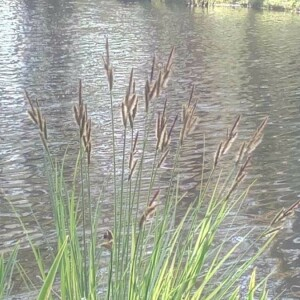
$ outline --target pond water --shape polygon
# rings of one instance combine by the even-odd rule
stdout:
[[[253,222],[253,216],[266,217],[268,213],[290,205],[300,198],[300,17],[289,13],[262,12],[244,9],[218,8],[204,10],[186,8],[183,4],[157,5],[147,2],[135,2],[95,0],[80,1],[52,0],[2,0],[0,4],[0,224],[0,252],[6,251],[19,241],[24,261],[29,261],[30,257],[25,235],[16,216],[7,201],[9,199],[23,220],[34,241],[43,245],[43,234],[36,223],[36,219],[43,228],[51,225],[50,205],[48,200],[46,180],[43,171],[43,158],[42,147],[37,133],[27,116],[27,104],[24,99],[24,89],[39,100],[47,120],[54,152],[62,156],[68,143],[76,139],[76,128],[72,113],[72,106],[77,101],[78,77],[83,79],[84,94],[93,122],[94,141],[93,152],[95,162],[92,181],[99,187],[98,177],[110,170],[111,158],[109,142],[110,138],[104,129],[110,126],[110,106],[107,96],[107,86],[102,64],[105,37],[109,36],[111,47],[111,56],[116,76],[115,108],[118,109],[131,66],[135,68],[137,86],[141,86],[151,65],[151,58],[156,52],[159,64],[164,61],[172,46],[176,47],[174,70],[169,87],[169,112],[174,114],[181,109],[181,105],[187,100],[192,84],[196,86],[195,96],[198,100],[197,113],[201,118],[201,124],[188,143],[192,149],[185,155],[183,173],[187,176],[185,190],[195,189],[198,161],[197,148],[203,141],[202,132],[206,133],[208,150],[215,149],[228,128],[238,114],[242,114],[241,135],[250,135],[265,115],[270,117],[263,142],[257,150],[251,166],[251,176],[258,179],[247,199],[244,214],[249,217],[243,219],[250,227],[259,226],[259,222]],[[300,213],[299,208],[273,243],[271,252],[263,260],[267,268],[274,271],[271,287],[273,296],[283,292],[280,299],[300,299]]]

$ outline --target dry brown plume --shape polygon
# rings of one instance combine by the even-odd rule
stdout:
[[[155,200],[158,198],[160,191],[161,190],[157,190],[154,194],[152,198],[144,212],[140,220],[139,224],[139,228],[141,229],[145,222],[151,218],[154,214],[156,210],[157,205],[158,207],[158,202]]]
[[[173,59],[175,54],[175,48],[173,47],[170,53],[165,67],[164,68],[159,70],[156,79],[154,79],[155,67],[156,62],[156,58],[155,56],[153,57],[151,71],[150,76],[150,80],[147,79],[145,83],[144,93],[145,103],[145,111],[148,112],[149,108],[149,102],[153,99],[159,97],[161,94],[162,90],[166,88],[170,76],[173,63]]]
[[[238,134],[238,126],[240,122],[241,118],[241,116],[239,115],[233,124],[233,125],[230,131],[228,132],[225,140],[220,142],[220,143],[216,152],[215,151],[214,159],[214,163],[213,165],[215,169],[222,156],[223,156],[228,153],[229,150],[236,139]]]
[[[261,142],[263,137],[263,133],[268,121],[268,116],[266,116],[261,123],[252,136],[247,145],[246,152],[248,154],[252,153],[257,147]]]
[[[129,173],[128,180],[131,180],[133,174],[135,170],[137,165],[138,159],[135,159],[134,156],[136,152],[136,149],[139,133],[138,131],[135,136],[135,138],[133,142],[131,151],[129,157],[129,161],[128,165],[129,169]]]
[[[45,150],[48,150],[48,140],[47,125],[46,120],[43,116],[37,100],[35,100],[35,104],[33,101],[29,96],[28,92],[25,89],[25,97],[29,104],[31,109],[28,110],[28,112],[29,116],[33,123],[37,125],[39,129],[39,134]]]
[[[78,99],[78,103],[73,106],[73,108],[75,120],[79,128],[81,142],[82,142],[84,150],[87,154],[87,159],[89,165],[91,161],[91,147],[92,149],[91,142],[91,120],[88,116],[87,111],[87,105],[83,103],[82,94],[82,82],[83,81],[79,80],[79,85],[78,92],[79,94]]]
[[[135,93],[135,82],[133,79],[133,70],[132,68],[129,79],[129,84],[123,101],[121,104],[121,110],[122,122],[125,129],[127,128],[127,127],[128,121],[132,130],[133,128],[133,123],[137,113],[138,101],[138,97]]]
[[[103,235],[103,239],[106,240],[100,245],[110,251],[112,250],[113,242],[113,236],[112,231],[108,229],[108,231],[107,229]]]
[[[189,99],[188,104],[183,106],[182,117],[183,126],[180,132],[180,144],[183,145],[184,141],[187,137],[189,135],[194,131],[199,122],[199,117],[195,116],[195,112],[197,103],[196,101],[193,105],[192,100],[194,92],[194,87],[193,85],[190,95]]]
[[[175,117],[169,130],[168,131],[167,124],[166,110],[167,104],[167,100],[166,98],[164,105],[164,107],[162,113],[158,112],[157,115],[155,132],[157,141],[156,144],[156,150],[158,150],[161,152],[166,152],[170,143],[171,139],[171,135],[178,117],[178,116]]]
[[[108,80],[109,90],[112,91],[113,87],[113,69],[110,63],[109,45],[108,38],[106,38],[106,42],[105,46],[106,52],[106,57],[104,57],[102,56],[105,72],[106,71],[107,78]]]
[[[298,200],[295,202],[288,208],[287,209],[283,208],[278,212],[272,221],[270,225],[272,226],[282,221],[287,217],[293,214],[296,208],[300,207],[300,200]]]

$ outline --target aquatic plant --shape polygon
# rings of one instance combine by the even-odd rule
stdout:
[[[216,149],[214,154],[206,154],[204,145],[200,174],[199,189],[196,197],[185,204],[186,194],[180,191],[181,179],[179,169],[181,152],[187,141],[198,127],[197,103],[194,99],[194,86],[182,110],[182,115],[168,116],[168,103],[165,94],[172,71],[175,49],[171,50],[165,65],[157,70],[154,56],[151,70],[143,88],[144,96],[138,95],[133,68],[130,73],[128,86],[120,105],[121,125],[113,108],[114,94],[114,72],[109,51],[109,43],[106,39],[106,53],[102,60],[107,78],[111,117],[111,150],[113,159],[111,205],[114,217],[112,224],[107,224],[107,229],[99,227],[99,222],[103,217],[102,207],[106,196],[106,187],[111,178],[104,180],[102,193],[96,202],[91,196],[90,168],[92,161],[92,131],[93,125],[88,113],[88,107],[82,96],[82,82],[79,80],[78,103],[74,105],[74,116],[78,129],[78,139],[79,151],[75,165],[72,184],[66,182],[64,172],[64,159],[61,163],[53,157],[48,137],[47,124],[38,102],[31,99],[28,93],[25,94],[30,106],[29,115],[37,127],[44,147],[46,172],[48,177],[57,239],[56,252],[50,271],[46,273],[45,263],[42,256],[31,242],[42,279],[42,287],[37,287],[39,300],[54,297],[65,299],[240,299],[267,299],[267,277],[257,283],[257,271],[253,266],[254,262],[269,246],[276,231],[267,226],[265,232],[254,234],[254,229],[249,229],[234,246],[230,242],[235,235],[242,234],[244,227],[233,233],[228,230],[221,240],[216,238],[225,221],[231,220],[226,226],[231,227],[250,187],[245,184],[241,187],[248,173],[253,153],[262,140],[268,117],[264,118],[248,141],[241,143],[236,154],[231,149],[237,138],[242,116],[237,117]],[[167,186],[160,185],[160,172],[166,161],[171,165]],[[122,125],[121,160],[118,159],[116,131]],[[249,287],[242,289],[240,281],[243,276],[249,276]],[[134,128],[138,114],[143,122],[143,129],[138,131]],[[229,153],[232,163],[225,168],[222,163]],[[147,164],[147,155],[151,155],[151,165]],[[165,97],[162,108],[157,102]],[[261,245],[258,250],[253,250],[257,244]],[[178,137],[175,128],[180,128]]]

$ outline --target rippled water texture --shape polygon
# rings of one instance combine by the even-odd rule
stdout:
[[[44,244],[43,234],[33,218],[33,214],[45,230],[51,225],[50,207],[44,174],[42,148],[38,135],[27,116],[27,107],[23,93],[25,88],[33,96],[38,98],[48,123],[50,139],[56,154],[61,157],[69,144],[68,158],[74,158],[76,146],[76,129],[72,114],[72,106],[77,98],[78,77],[83,79],[84,97],[88,104],[93,121],[94,144],[93,149],[94,164],[93,169],[94,195],[98,193],[102,179],[111,169],[110,137],[104,129],[110,126],[109,103],[106,95],[107,88],[102,63],[105,36],[109,37],[111,44],[111,58],[115,67],[116,83],[115,108],[118,109],[131,66],[135,67],[137,86],[141,86],[151,63],[151,56],[156,53],[161,64],[174,44],[176,48],[176,60],[169,88],[169,110],[171,114],[180,111],[182,103],[187,100],[192,83],[196,84],[197,112],[201,119],[200,125],[189,142],[189,149],[182,160],[182,174],[186,177],[182,189],[195,191],[200,158],[197,149],[203,145],[203,132],[206,136],[207,149],[214,151],[229,126],[238,114],[242,114],[241,135],[249,136],[263,117],[268,114],[270,118],[263,143],[259,147],[253,161],[251,176],[258,179],[247,200],[244,212],[249,217],[242,219],[251,226],[259,226],[259,222],[253,222],[253,216],[258,215],[261,219],[283,206],[288,207],[300,197],[300,17],[291,14],[217,8],[206,11],[188,9],[182,5],[158,6],[140,2],[89,0],[85,1],[43,0],[1,0],[0,5],[0,239],[0,251],[6,251],[19,241],[24,260],[29,260],[28,245],[23,231],[7,200],[13,204],[36,242]],[[275,271],[273,295],[286,289],[281,299],[300,299],[300,212],[298,211],[275,241],[271,252],[262,264]]]

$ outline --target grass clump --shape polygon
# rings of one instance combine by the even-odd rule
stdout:
[[[250,139],[241,144],[236,154],[230,149],[236,141],[242,117],[238,116],[220,144],[210,162],[206,157],[204,146],[199,193],[189,205],[185,202],[186,194],[180,191],[180,157],[188,139],[199,124],[197,113],[197,103],[194,99],[194,86],[180,115],[168,117],[168,103],[166,99],[166,90],[172,71],[175,49],[172,49],[164,66],[157,70],[155,57],[148,77],[143,88],[143,95],[138,94],[133,68],[130,73],[128,86],[120,106],[120,123],[114,108],[114,70],[110,59],[108,39],[106,42],[106,53],[103,58],[104,70],[107,76],[109,100],[111,104],[111,149],[113,156],[111,177],[104,180],[103,191],[96,202],[91,196],[92,124],[87,105],[82,97],[82,84],[80,80],[78,103],[74,105],[74,115],[78,130],[78,142],[79,148],[71,184],[65,180],[64,161],[58,162],[51,153],[51,144],[48,137],[47,124],[37,101],[33,101],[26,92],[26,97],[30,106],[29,115],[37,127],[44,147],[46,169],[48,177],[57,241],[53,263],[47,273],[42,256],[31,242],[43,282],[42,287],[36,287],[40,299],[199,299],[267,299],[266,278],[257,280],[257,272],[253,265],[255,261],[269,246],[276,231],[266,227],[266,232],[257,234],[243,226],[233,233],[229,230],[234,223],[236,213],[247,195],[248,187],[239,188],[246,178],[254,150],[260,144],[268,118],[264,118]],[[105,202],[108,182],[112,185],[110,203],[114,220],[104,228],[99,228],[99,222],[103,217],[102,206]],[[168,180],[164,186],[160,183],[161,169],[167,162],[171,166]],[[249,287],[242,289],[240,283],[244,275],[249,277]],[[222,162],[228,156],[232,162],[230,167],[223,168]],[[229,242],[239,233],[244,236],[233,245]],[[117,142],[117,131],[122,130],[122,143]],[[228,226],[228,231],[222,231],[222,240],[218,236],[223,226]],[[260,245],[258,250],[254,250],[256,244]],[[135,128],[139,121],[139,131]],[[272,234],[265,237],[267,231]]]

